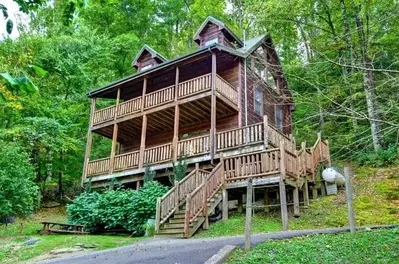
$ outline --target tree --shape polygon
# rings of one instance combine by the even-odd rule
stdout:
[[[0,141],[0,147],[2,151],[2,155],[0,155],[0,218],[7,216],[11,216],[26,217],[33,213],[39,204],[39,195],[38,188],[33,181],[35,176],[33,167],[29,162],[29,157],[23,150],[21,147],[14,143],[7,143],[3,141]]]

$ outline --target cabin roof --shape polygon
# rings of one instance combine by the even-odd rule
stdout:
[[[199,44],[200,44],[199,36],[204,29],[207,25],[209,23],[211,23],[217,25],[222,32],[227,36],[230,41],[236,41],[239,45],[240,47],[243,46],[243,43],[224,23],[217,19],[209,15],[201,25],[200,27],[196,32],[193,38],[196,43]]]
[[[167,59],[159,53],[146,44],[144,44],[144,45],[140,50],[134,59],[132,63],[132,66],[136,66],[137,64],[138,59],[142,56],[144,52],[146,52],[150,53],[152,58],[155,59],[157,59],[160,63],[168,61],[167,60]]]

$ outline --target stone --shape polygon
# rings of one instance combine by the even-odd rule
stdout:
[[[24,246],[30,246],[35,244],[39,241],[41,240],[37,238],[28,238],[26,242],[23,243]]]

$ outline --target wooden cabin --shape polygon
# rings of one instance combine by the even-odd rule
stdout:
[[[146,164],[156,171],[158,179],[167,182],[166,170],[172,168],[172,162],[183,156],[189,165],[187,176],[158,201],[157,216],[157,233],[189,238],[201,225],[206,228],[208,216],[219,204],[223,204],[223,218],[227,217],[227,202],[242,191],[247,179],[254,178],[254,185],[266,186],[271,184],[288,185],[294,192],[306,185],[306,196],[308,192],[308,181],[314,181],[318,164],[330,161],[328,143],[319,137],[314,146],[308,149],[304,144],[298,149],[292,135],[292,112],[295,108],[276,50],[269,34],[244,41],[239,38],[222,22],[210,16],[202,24],[193,38],[198,47],[194,52],[169,60],[147,45],[142,48],[134,59],[132,65],[138,73],[87,93],[92,101],[87,145],[82,182],[89,182],[94,187],[105,186],[113,177],[128,186],[140,188]],[[109,156],[101,159],[91,159],[93,133],[109,138],[112,142]],[[113,103],[104,109],[96,107],[101,99]],[[294,193],[294,200],[298,202],[298,195]]]

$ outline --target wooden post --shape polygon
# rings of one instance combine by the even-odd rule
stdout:
[[[139,190],[141,187],[141,183],[139,179],[136,183],[136,190]]]
[[[252,179],[249,179],[248,182],[247,186],[246,209],[246,215],[245,234],[245,250],[248,251],[250,250],[251,244],[251,228],[252,208],[252,200],[253,192]]]
[[[175,186],[174,184],[175,188],[175,209],[176,207],[175,213],[179,213],[179,181],[175,180]]]
[[[86,146],[84,162],[83,167],[82,177],[81,186],[83,187],[85,181],[87,177],[87,170],[90,159],[91,150],[92,144],[92,132],[91,130],[93,125],[93,121],[94,113],[96,109],[96,98],[92,98],[91,101],[90,116],[89,120],[89,124],[87,136],[87,142]]]
[[[186,200],[185,218],[184,231],[185,238],[189,238],[190,236],[190,210],[191,198],[191,194],[188,194]]]
[[[263,119],[264,127],[264,149],[267,149],[268,147],[268,128],[269,130],[268,123],[268,119],[267,115],[264,115]]]
[[[173,144],[173,160],[175,160],[176,162],[178,155],[181,153],[178,153],[178,146],[179,124],[179,120],[180,110],[179,105],[176,104],[175,107],[174,125],[174,129]]]
[[[265,207],[264,208],[264,212],[266,213],[270,212],[270,200],[268,194],[267,188],[265,188],[264,195],[264,203]]]
[[[223,221],[228,220],[228,192],[225,185],[224,187],[223,185],[222,194],[222,215],[223,213],[222,219]]]
[[[348,209],[348,214],[349,222],[350,232],[353,233],[356,231],[355,224],[354,212],[353,203],[352,187],[351,184],[349,167],[345,167],[344,169],[345,183],[347,197]]]
[[[317,199],[318,195],[318,190],[316,184],[313,186],[312,192],[312,196],[313,200]]]
[[[282,227],[283,231],[287,231],[288,229],[288,214],[287,205],[286,192],[285,183],[283,179],[283,177],[280,177],[279,187],[280,193],[280,201],[282,220]]]
[[[299,199],[299,191],[298,187],[295,187],[293,190],[294,209],[294,215],[295,217],[299,217],[300,216]]]
[[[216,88],[216,54],[212,52],[212,68],[211,79],[212,83],[211,90],[212,88],[211,99],[211,118],[210,139],[210,145],[211,163],[213,164],[214,159],[216,152],[216,94],[215,96]]]
[[[284,180],[285,180],[286,173],[285,166],[285,155],[284,142],[282,139],[280,142],[280,169],[283,181]]]
[[[144,77],[143,82],[142,98],[141,103],[142,104],[141,107],[141,112],[145,111],[144,110],[145,104],[145,98],[147,86],[147,77]]]
[[[180,67],[176,66],[175,84],[175,96],[174,94],[175,100],[173,101],[177,102],[178,100],[178,92],[179,76],[179,68]]]
[[[243,211],[243,194],[241,193],[239,193],[237,206],[237,212],[241,214]]]
[[[109,170],[110,175],[113,172],[114,166],[115,152],[117,140],[118,130],[118,125],[116,122],[114,125],[113,131],[113,135],[111,149],[110,159]]]
[[[306,178],[304,180],[303,190],[303,194],[304,206],[307,207],[309,206],[309,195],[308,182]]]
[[[141,140],[140,151],[139,164],[139,168],[143,168],[144,167],[144,163],[148,161],[145,161],[144,158],[145,146],[146,136],[147,120],[147,116],[145,113],[143,116],[142,127]]]
[[[204,191],[203,204],[204,202],[203,209],[203,215],[205,219],[203,225],[203,229],[205,230],[209,229],[208,209],[207,200],[207,190],[206,186],[207,180],[207,176],[203,176],[202,181],[203,186],[204,184]]]
[[[242,64],[240,60],[238,62],[238,85],[237,89],[238,95],[238,101],[237,105],[239,109],[238,120],[238,127],[241,128],[242,126],[243,113],[242,104],[242,89],[243,85],[241,71],[242,73]]]
[[[117,95],[115,109],[114,120],[116,120],[118,116],[119,109],[120,97],[120,88],[118,88],[117,91]]]
[[[159,231],[160,224],[161,210],[161,197],[158,197],[157,200],[156,205],[156,209],[155,226],[155,233],[158,233]]]

